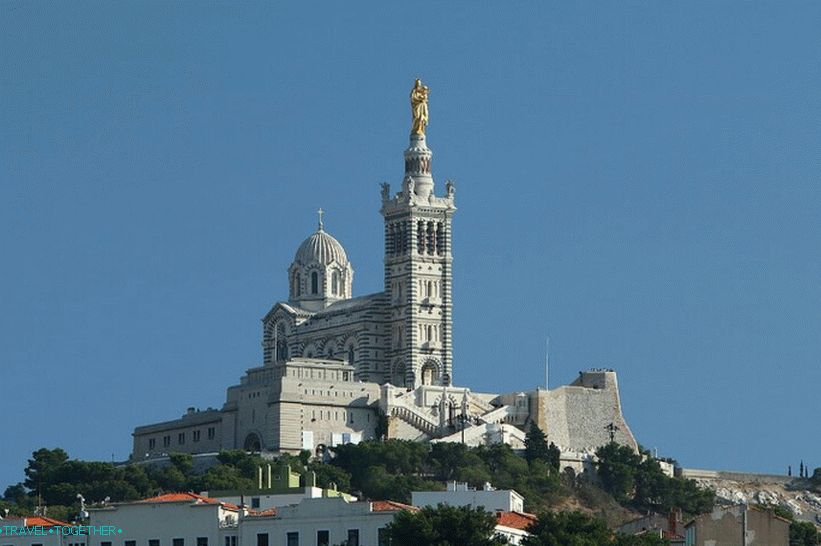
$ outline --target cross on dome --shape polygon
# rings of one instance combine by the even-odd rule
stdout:
[[[324,231],[323,216],[325,212],[321,207],[317,210],[319,220],[318,221],[318,228],[320,231]]]

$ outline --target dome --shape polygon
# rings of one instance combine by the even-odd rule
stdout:
[[[321,227],[300,245],[296,253],[294,261],[303,265],[315,263],[319,263],[323,265],[328,265],[335,262],[343,266],[347,265],[348,261],[346,253],[341,244],[333,237],[327,233]]]

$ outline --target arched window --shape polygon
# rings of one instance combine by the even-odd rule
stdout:
[[[347,358],[348,364],[354,365],[354,358],[355,354],[354,347],[349,345],[348,350]]]
[[[339,273],[335,270],[332,275],[332,294],[335,295],[339,295],[338,287],[339,283]]]
[[[288,349],[285,340],[278,340],[276,346],[276,361],[280,362],[284,361],[288,359]]]
[[[293,281],[294,285],[293,291],[295,296],[297,297],[301,295],[300,290],[300,277],[299,273],[295,273]]]
[[[422,367],[421,371],[422,377],[422,383],[425,385],[432,385],[437,383],[439,379],[439,369],[438,364],[434,361],[427,361]]]
[[[314,271],[314,272],[311,273],[311,288],[312,294],[317,294],[318,292],[318,283],[319,285],[318,273]]]

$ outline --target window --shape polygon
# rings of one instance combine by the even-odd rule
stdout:
[[[179,433],[178,436],[178,444],[182,445],[185,444],[185,433]]]
[[[149,449],[152,450],[156,447],[156,441],[154,438],[150,438],[152,439],[149,439]]]
[[[200,430],[196,430],[192,432],[193,441],[195,442],[199,442],[201,437],[201,432]]]
[[[318,292],[318,273],[316,272],[312,272],[311,275],[311,290],[312,294],[317,294]]]
[[[348,532],[347,546],[359,546],[359,529],[349,529]]]
[[[209,440],[214,439],[215,437],[215,427],[209,427],[207,430],[207,436]]]
[[[251,507],[254,508],[259,508],[260,506],[260,498],[258,497],[252,497],[251,502]]]
[[[261,533],[257,534],[257,546],[268,546],[269,543],[268,538],[268,534],[266,533]]]
[[[197,537],[196,541],[196,545],[199,546],[208,546],[208,537]]]
[[[299,546],[299,532],[288,532],[286,535],[286,546]]]
[[[160,546],[160,540],[158,539],[149,539],[148,542],[148,546]]]
[[[182,538],[176,538],[172,539],[172,546],[184,546],[184,539]]]
[[[124,546],[136,546],[136,541],[134,540],[128,540],[124,541]]]
[[[230,536],[225,536],[225,546],[237,546],[237,538],[234,534]]]
[[[112,546],[112,542],[108,541],[101,541],[100,544],[100,546]]]
[[[169,447],[171,442],[171,438],[170,435],[165,435],[163,438],[163,446],[165,447]]]
[[[317,533],[317,537],[316,546],[330,546],[329,534],[329,530],[318,530]]]
[[[387,534],[387,529],[383,527],[378,529],[378,541],[377,546],[389,546],[389,540]]]
[[[338,295],[339,289],[338,284],[339,286],[339,273],[335,271],[334,271],[332,275],[332,294],[334,295]]]

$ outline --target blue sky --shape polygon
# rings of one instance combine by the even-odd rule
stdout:
[[[456,181],[458,211],[454,224],[455,383],[490,392],[531,388],[543,382],[544,340],[551,336],[551,387],[571,381],[582,368],[606,366],[619,371],[624,412],[639,442],[689,466],[779,473],[803,461],[821,467],[819,386],[821,382],[821,192],[818,173],[821,156],[821,5],[813,2],[390,3],[322,4],[151,2],[71,3],[5,2],[0,5],[0,410],[4,416],[0,444],[0,488],[21,479],[26,458],[38,447],[64,447],[73,457],[108,460],[128,456],[133,426],[178,417],[189,406],[222,406],[225,388],[261,359],[259,320],[275,301],[287,296],[286,270],[298,245],[315,227],[317,207],[326,209],[326,228],[344,244],[355,268],[354,294],[382,290],[379,182],[400,183],[409,124],[408,90],[418,75],[432,88],[428,137],[439,192],[446,178]]]

